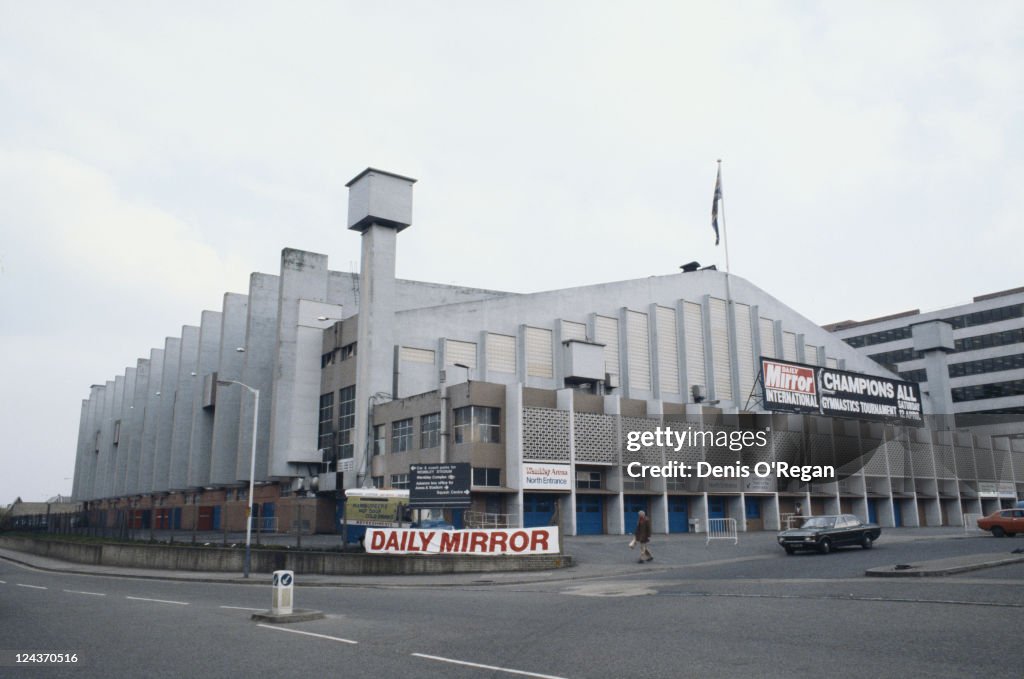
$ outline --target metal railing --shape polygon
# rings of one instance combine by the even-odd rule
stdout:
[[[470,511],[464,512],[464,523],[467,528],[506,528],[514,524],[509,520],[515,515],[507,514],[500,514]]]
[[[802,514],[788,513],[784,513],[780,515],[782,530],[787,530],[801,527],[804,520],[810,517]]]
[[[707,520],[707,525],[706,544],[708,544],[713,540],[732,540],[734,544],[738,544],[738,533],[736,520],[732,518],[712,518]]]

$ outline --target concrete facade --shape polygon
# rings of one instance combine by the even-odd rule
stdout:
[[[472,512],[513,526],[557,520],[568,533],[630,531],[637,509],[648,511],[659,533],[702,528],[709,518],[736,518],[740,530],[778,529],[792,513],[851,512],[887,525],[952,525],[1024,492],[1024,448],[1018,440],[992,438],[935,424],[916,429],[858,421],[772,414],[758,409],[759,355],[887,377],[896,374],[744,279],[709,269],[525,295],[395,279],[402,229],[410,227],[412,180],[372,169],[353,180],[350,224],[362,240],[361,273],[330,271],[326,255],[285,248],[277,275],[253,273],[247,294],[227,293],[220,311],[212,311],[105,385],[93,387],[82,409],[73,496],[107,513],[148,512],[131,518],[162,527],[179,522],[239,528],[247,501],[254,503],[265,530],[336,530],[335,509],[341,490],[370,484],[401,488],[412,462],[468,462],[474,469]],[[626,451],[626,435],[671,424],[710,428],[771,427],[770,445],[755,454],[767,462],[811,454],[840,462],[841,478],[827,483],[745,483],[738,479],[636,480],[625,472],[630,462],[662,466],[670,462],[732,464],[735,454],[710,447],[645,447],[638,452]],[[563,493],[523,488],[526,464],[567,465],[573,482]],[[930,360],[947,352],[945,328],[933,327],[918,336]],[[246,498],[254,418],[252,394],[235,382],[260,392],[256,417],[255,498]],[[938,417],[944,410],[925,398],[925,413]]]

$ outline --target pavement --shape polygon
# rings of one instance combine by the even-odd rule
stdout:
[[[925,561],[901,564],[895,564],[877,567],[866,570],[865,575],[871,577],[938,577],[973,571],[988,568],[1024,562],[1024,553],[1016,554],[976,554]]]
[[[297,574],[295,586],[393,588],[543,583],[612,578],[637,573],[636,552],[627,548],[628,536],[618,535],[564,537],[565,552],[573,557],[573,566],[560,570],[416,575],[327,575]],[[654,535],[651,544],[656,560],[644,566],[645,571],[653,573],[771,558],[779,553],[774,531],[740,534],[739,543],[715,541],[707,545],[704,534]],[[264,573],[252,573],[249,579],[236,572],[208,572],[115,567],[68,562],[7,549],[0,549],[0,558],[44,571],[100,576],[193,582],[264,585],[271,575]],[[997,546],[1003,551],[871,568],[865,574],[871,576],[941,576],[1024,561],[1024,554],[1008,554],[1015,545],[1012,540],[1001,540]],[[924,540],[943,540],[980,537],[980,532],[944,527],[884,529],[880,544],[894,544]],[[307,548],[330,545],[336,548],[339,542],[335,536],[305,536],[302,541]],[[214,545],[221,541],[221,535],[216,533],[216,540],[208,541]]]

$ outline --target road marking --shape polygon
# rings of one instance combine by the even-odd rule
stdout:
[[[658,594],[656,590],[646,586],[651,583],[641,584],[594,583],[570,587],[562,591],[563,594],[578,596],[595,597],[632,597]]]
[[[220,608],[225,609],[239,610],[250,611],[264,611],[267,609],[253,608],[242,607],[232,606],[220,606]]]
[[[525,671],[458,660],[436,656],[417,653],[413,653],[410,655],[417,657],[444,662],[483,669],[545,679],[566,679],[563,677],[536,673]]]
[[[180,605],[189,605],[188,602],[173,601],[167,600],[161,600],[157,599],[126,596],[126,599],[142,601],[146,601],[160,603]]]
[[[1024,608],[1024,604],[1019,603],[929,599],[917,599],[894,597],[878,597],[852,594],[846,595],[777,594],[769,594],[749,593],[745,594],[735,593],[686,592],[659,592],[663,596],[688,597],[774,599],[870,602],[895,603],[934,604],[1013,608]]]
[[[321,634],[290,629],[260,623],[256,626],[263,628],[309,636],[326,639],[349,644],[358,644],[357,641],[336,637]]]
[[[7,582],[5,581],[0,581],[0,584],[7,584]]]
[[[44,586],[40,586],[25,584],[17,584],[17,586],[27,588],[39,589],[44,590],[48,589],[48,588]]]
[[[65,588],[64,592],[77,594],[97,596],[107,596],[103,593],[87,592],[86,591],[66,590]]]

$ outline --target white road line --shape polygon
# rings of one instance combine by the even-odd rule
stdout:
[[[142,601],[146,601],[160,603],[180,605],[189,605],[188,602],[172,601],[138,597],[126,596],[126,599]]]
[[[7,584],[6,581],[0,581],[0,584]]]
[[[69,593],[96,596],[107,596],[103,593],[87,592],[86,591],[66,590],[65,588],[64,592]]]
[[[444,662],[460,665],[490,670],[544,679],[565,679],[564,677],[542,674],[519,670],[452,659],[436,656],[417,653],[413,653],[411,655],[417,657]]]
[[[232,606],[220,606],[220,608],[225,609],[239,610],[250,611],[264,611],[268,609],[252,608]]]
[[[321,638],[349,644],[358,644],[358,642],[351,640],[320,634],[284,628],[260,623],[256,626],[270,629]]]
[[[25,584],[20,584],[20,583],[16,586],[27,588],[39,589],[44,590],[48,589],[48,588],[44,586],[40,586]]]

